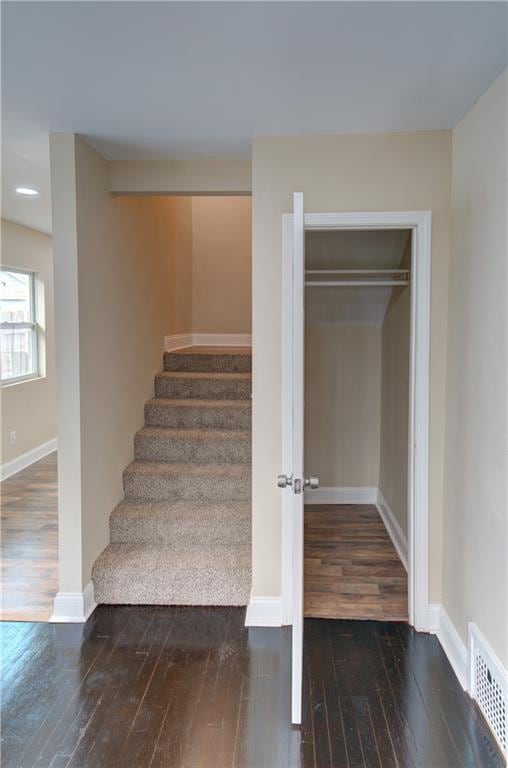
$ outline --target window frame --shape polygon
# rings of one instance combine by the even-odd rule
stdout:
[[[1,265],[0,271],[28,275],[29,279],[30,301],[30,314],[33,320],[26,322],[0,322],[0,330],[17,329],[30,329],[32,333],[32,366],[33,372],[15,377],[3,378],[0,367],[0,377],[1,387],[4,387],[40,378],[39,345],[39,335],[38,314],[37,291],[36,285],[37,279],[37,275],[35,271],[18,267],[13,267],[6,265]]]

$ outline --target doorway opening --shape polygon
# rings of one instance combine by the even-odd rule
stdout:
[[[0,362],[2,427],[0,474],[0,554],[2,562],[2,585],[0,605],[0,619],[8,621],[48,621],[52,613],[53,601],[58,588],[58,571],[57,436],[54,310],[53,305],[53,260],[51,235],[10,221],[2,220],[2,263],[0,273],[1,356]]]
[[[431,623],[429,604],[429,510],[428,506],[429,460],[429,384],[431,225],[431,211],[320,213],[303,213],[303,194],[294,193],[295,213],[283,215],[281,387],[282,403],[282,477],[291,478],[303,446],[303,408],[300,416],[304,383],[303,351],[304,277],[298,270],[303,269],[304,237],[310,231],[332,231],[411,230],[410,292],[411,296],[409,400],[409,444],[407,536],[408,622],[419,631],[429,631]],[[282,607],[282,622],[293,626],[294,643],[293,662],[293,721],[298,722],[299,701],[300,657],[303,611],[303,529],[297,492],[293,483],[293,492],[282,494]],[[314,469],[308,466],[305,473],[309,474]]]
[[[304,558],[304,613],[305,617],[397,621],[408,621],[407,541],[409,505],[409,403],[411,302],[411,258],[412,234],[410,229],[307,231],[305,241],[305,466],[320,478],[320,489],[305,493]]]

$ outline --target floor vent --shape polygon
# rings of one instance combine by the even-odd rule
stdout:
[[[502,751],[506,755],[508,736],[508,686],[507,673],[481,634],[475,624],[470,623],[469,627],[470,647],[470,690],[472,697],[476,700]]]

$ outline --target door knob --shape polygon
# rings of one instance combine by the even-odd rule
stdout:
[[[277,480],[277,486],[280,488],[292,487],[293,483],[293,477],[292,475],[288,476],[284,474],[279,474]]]
[[[304,487],[310,489],[310,490],[319,488],[319,478],[310,476],[312,477],[308,478],[304,478]]]

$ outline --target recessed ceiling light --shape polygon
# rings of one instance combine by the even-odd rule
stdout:
[[[17,187],[16,189],[16,193],[20,195],[27,196],[37,196],[39,193],[39,191],[32,188],[26,187]]]

